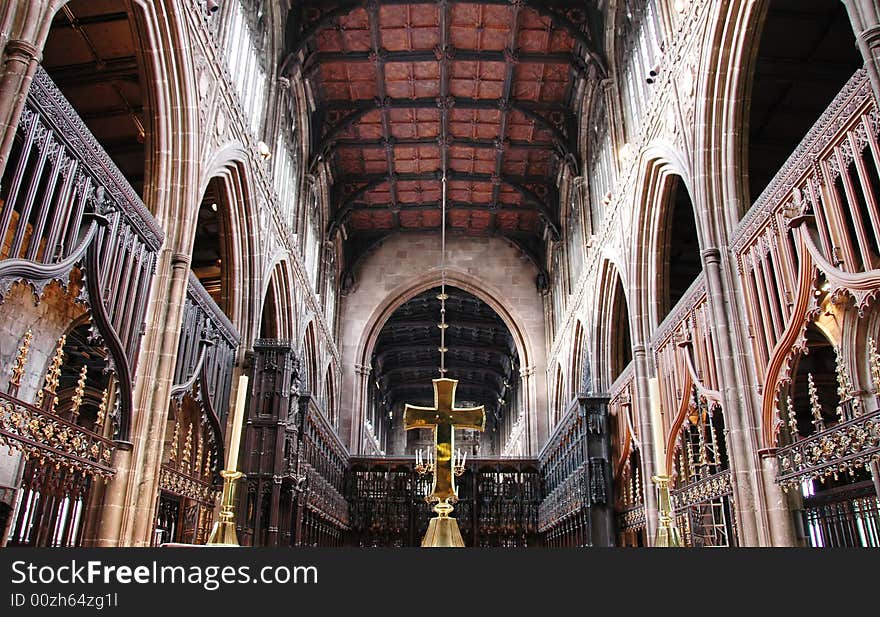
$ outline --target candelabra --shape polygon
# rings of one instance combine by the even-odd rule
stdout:
[[[416,472],[421,476],[433,474],[435,467],[433,452],[429,449],[427,454],[429,458],[425,459],[422,450],[418,449],[415,454],[416,459],[415,468]],[[465,470],[467,453],[459,449],[453,453],[453,472],[456,477],[462,476]]]
[[[424,457],[421,449],[416,451],[416,460],[415,469],[419,476],[423,476],[433,474],[435,467],[433,453],[429,448],[427,462]]]
[[[459,448],[453,455],[453,472],[456,477],[462,476],[465,470],[466,456],[468,455]]]

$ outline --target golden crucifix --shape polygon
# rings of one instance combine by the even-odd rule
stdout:
[[[485,429],[486,416],[483,406],[471,408],[455,408],[455,391],[458,380],[442,378],[433,380],[435,404],[430,408],[406,405],[403,418],[405,430],[433,427],[435,454],[434,476],[432,490],[427,500],[438,503],[434,509],[438,516],[430,521],[429,528],[421,546],[463,546],[463,541],[455,519],[449,518],[449,514],[454,509],[452,505],[457,499],[453,470],[454,428],[467,428],[481,431]]]

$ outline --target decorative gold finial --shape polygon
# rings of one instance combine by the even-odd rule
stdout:
[[[179,412],[178,414],[178,418],[175,422],[170,446],[169,459],[170,463],[177,463],[177,455],[179,439],[180,422],[179,421]]]
[[[181,456],[181,469],[187,473],[190,472],[192,463],[191,458],[192,453],[193,431],[193,425],[190,424],[185,440]]]
[[[639,504],[643,503],[643,497],[641,475],[639,465],[635,465],[635,489],[636,493],[635,498],[635,503]]]
[[[873,387],[876,392],[880,392],[880,355],[877,350],[876,342],[873,337],[868,337],[868,353]]]
[[[844,404],[851,401],[852,408],[854,415],[858,415],[859,402],[857,397],[854,392],[855,389],[852,380],[846,367],[841,347],[835,347],[835,368],[838,385],[838,392],[840,403],[837,407],[836,411],[839,423],[846,420],[844,409]]]
[[[71,418],[74,423],[76,423],[84,397],[88,368],[86,364],[84,364],[81,370],[78,382],[72,399],[71,414]]]
[[[23,338],[22,344],[19,346],[9,385],[9,394],[17,395],[25,370],[26,363],[33,337],[30,327],[26,332]]]
[[[108,383],[108,387],[104,390],[97,414],[94,426],[94,432],[99,433],[100,434],[103,427],[109,402],[110,385]]]
[[[198,477],[202,462],[203,454],[203,443],[204,441],[199,434],[197,441],[196,455],[193,467],[193,476]]]
[[[61,370],[65,355],[63,349],[66,343],[66,335],[62,335],[59,340],[50,366],[45,378],[45,384],[43,389],[49,396],[48,400],[43,397],[39,397],[40,406],[46,405],[51,408],[53,413],[58,402],[58,398],[56,394],[60,380]]]
[[[708,415],[708,422],[711,440],[711,445],[713,452],[713,460],[711,464],[716,467],[721,464],[721,460],[716,428],[715,427],[713,419],[713,415],[710,408]]]
[[[800,439],[800,435],[798,430],[798,426],[795,407],[791,396],[789,395],[786,400],[787,411],[788,415],[788,425],[792,441],[796,441]]]
[[[808,387],[811,410],[813,418],[812,422],[817,432],[821,432],[825,430],[824,421],[822,417],[822,412],[821,403],[819,399],[817,390],[812,373],[808,373]]]

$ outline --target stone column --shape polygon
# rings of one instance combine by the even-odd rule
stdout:
[[[65,0],[9,0],[0,4],[0,176],[5,169],[13,142],[17,126],[33,77],[42,58],[42,51],[53,18],[58,8]]]
[[[655,468],[655,449],[663,444],[654,444],[649,383],[649,370],[647,354],[647,348],[643,345],[633,345],[633,361],[635,372],[635,380],[636,400],[632,402],[636,406],[641,436],[641,470],[644,488],[647,544],[653,546],[658,524],[658,503],[656,489],[651,480],[652,476],[659,474],[665,474],[665,470]]]
[[[158,356],[154,371],[147,376],[138,370],[139,388],[146,388],[149,383],[149,392],[136,392],[136,406],[135,415],[138,420],[132,430],[135,454],[135,466],[132,470],[133,482],[120,543],[130,547],[149,544],[157,502],[159,471],[161,461],[169,403],[170,389],[176,364],[181,323],[190,267],[190,257],[182,253],[174,253],[170,259],[170,275],[166,278],[159,275],[154,283],[153,302],[164,298],[164,315],[158,316],[157,322],[164,325],[154,341]],[[141,369],[148,370],[146,362],[142,360]]]
[[[354,400],[355,404],[352,414],[351,432],[350,441],[350,452],[353,454],[363,454],[362,447],[364,439],[364,421],[368,410],[369,400],[370,375],[372,370],[371,366],[367,365],[355,364],[355,387]]]
[[[875,97],[880,101],[880,0],[841,0],[846,8],[855,33],[858,47],[865,61],[865,67],[869,76]]]
[[[131,472],[132,450],[132,444],[128,442],[116,442],[117,448],[114,454],[114,459],[113,463],[116,473],[105,488],[103,502],[100,507],[100,518],[94,534],[94,545],[100,547],[114,547],[119,545],[124,513],[126,509],[126,499]],[[149,523],[153,522],[152,516]]]
[[[759,546],[768,544],[767,530],[758,524],[759,510],[762,506],[759,496],[762,492],[757,485],[763,470],[757,465],[757,450],[756,441],[759,431],[741,400],[738,376],[734,364],[733,345],[726,311],[727,297],[721,270],[721,251],[717,248],[710,248],[702,252],[709,302],[712,313],[717,354],[716,361],[719,368],[732,482],[735,505],[735,512],[740,544],[746,546]]]
[[[538,434],[538,426],[539,420],[536,416],[537,410],[533,407],[536,400],[535,381],[532,377],[535,375],[535,366],[529,366],[520,368],[521,389],[521,393],[522,404],[526,420],[526,425],[523,438],[523,452],[528,456],[538,456],[541,443],[537,444]]]
[[[793,523],[792,516],[788,502],[788,497],[775,481],[778,474],[778,460],[776,456],[776,449],[765,449],[759,451],[763,473],[762,477],[764,485],[765,499],[765,507],[769,521],[770,545],[776,547],[787,547],[798,546],[797,536]]]
[[[17,125],[24,106],[33,77],[41,58],[41,51],[36,45],[28,41],[18,39],[7,42],[3,61],[5,66],[3,75],[0,79],[0,137],[0,175],[5,169],[16,132]]]

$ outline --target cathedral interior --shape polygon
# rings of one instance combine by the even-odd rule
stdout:
[[[10,0],[0,3],[0,545],[34,547],[205,545],[223,520],[242,546],[419,547],[432,519],[432,499],[446,485],[463,542],[467,547],[880,547],[880,10],[880,0]],[[436,388],[453,379],[451,411]]]

